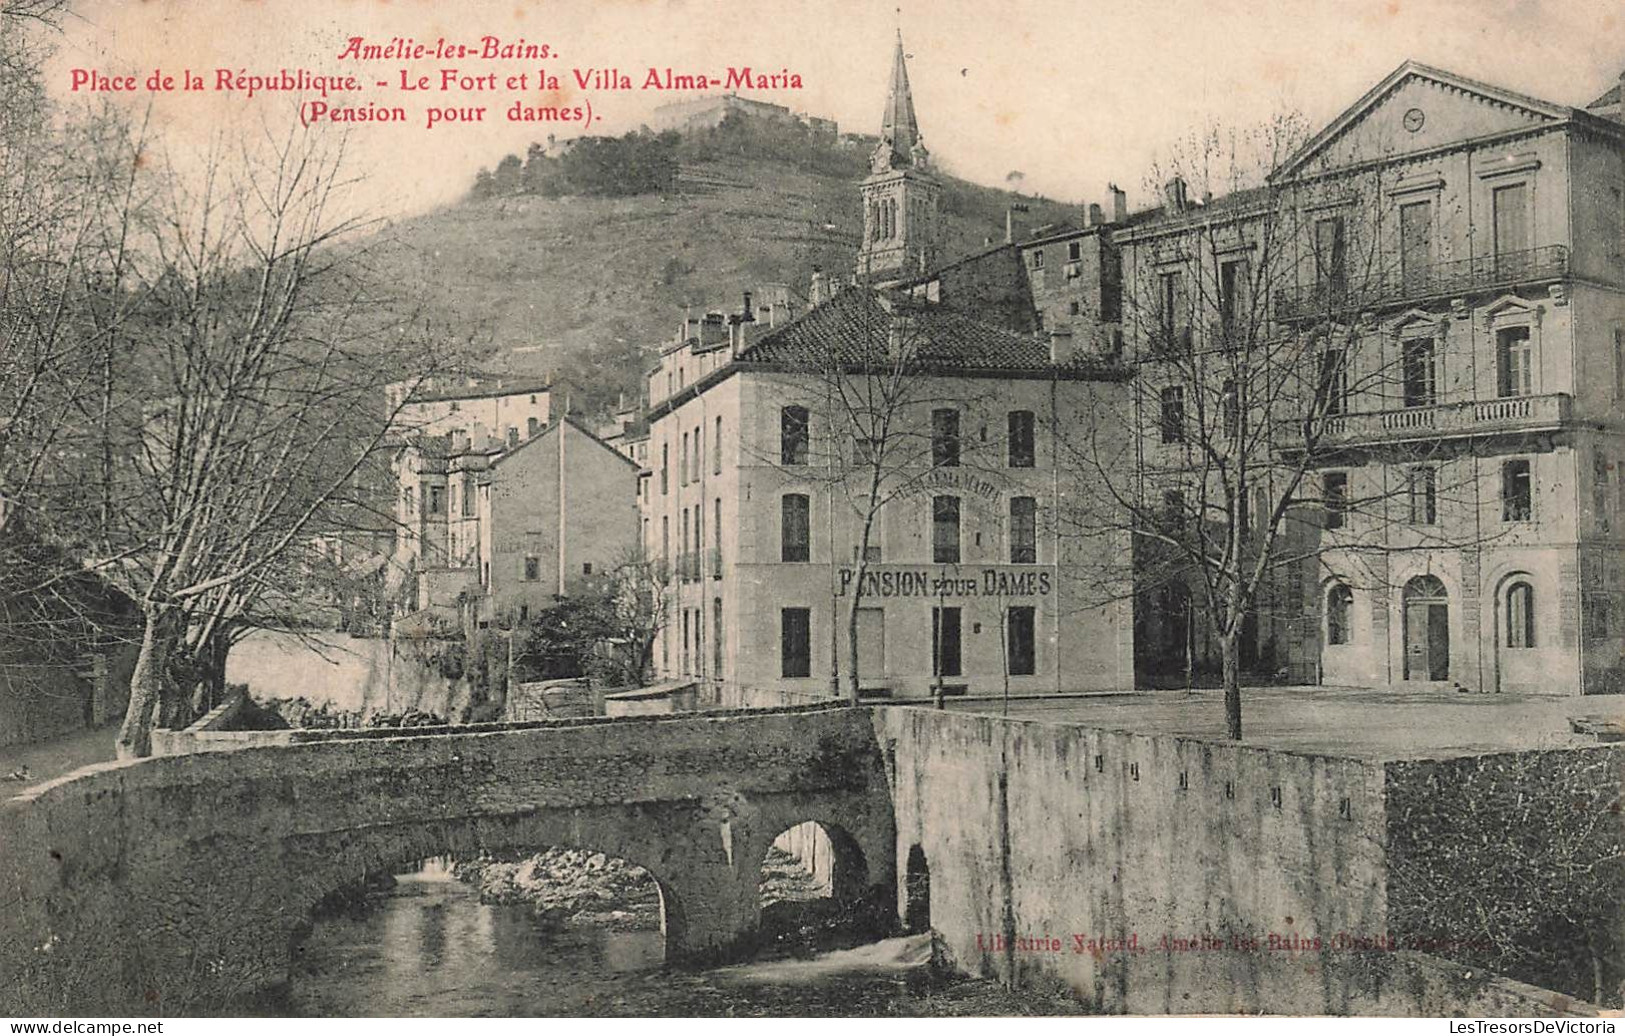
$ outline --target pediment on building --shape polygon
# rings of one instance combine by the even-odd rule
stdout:
[[[1413,62],[1406,62],[1302,146],[1271,175],[1276,181],[1365,162],[1427,151],[1456,142],[1553,124],[1571,117],[1571,109]]]
[[[1438,332],[1449,318],[1447,314],[1429,312],[1413,308],[1395,317],[1390,325],[1390,331],[1396,337],[1404,337],[1408,335],[1428,334]]]

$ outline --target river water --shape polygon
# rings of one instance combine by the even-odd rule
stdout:
[[[391,890],[370,894],[363,908],[320,920],[295,955],[291,984],[271,1002],[260,1001],[249,1013],[303,1016],[542,1016],[991,1015],[1076,1012],[1077,1003],[1013,994],[988,981],[941,978],[919,963],[929,954],[925,938],[895,939],[804,960],[779,960],[698,971],[665,968],[659,930],[618,931],[593,927],[550,928],[537,923],[528,904],[482,904],[475,889],[451,876],[449,867],[432,861],[416,874],[401,876]]]

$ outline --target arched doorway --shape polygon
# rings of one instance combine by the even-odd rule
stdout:
[[[1415,577],[1406,583],[1402,594],[1404,613],[1404,678],[1410,681],[1443,681],[1449,679],[1450,659],[1449,608],[1447,590],[1439,577],[1429,574]]]

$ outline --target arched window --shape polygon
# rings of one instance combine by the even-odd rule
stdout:
[[[1506,643],[1509,648],[1531,648],[1535,646],[1534,596],[1532,585],[1527,582],[1520,581],[1509,584],[1505,596]]]
[[[1339,583],[1331,586],[1327,592],[1326,605],[1326,641],[1328,645],[1345,645],[1351,642],[1351,615],[1353,600],[1352,590],[1346,585]]]

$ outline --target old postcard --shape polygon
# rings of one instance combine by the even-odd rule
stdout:
[[[1559,1032],[1612,1032],[1625,976],[1625,12],[1604,1],[1179,3],[896,1],[7,0],[0,8],[0,1014],[73,1028],[75,1018],[301,1017],[1234,1015],[1563,1018]]]

